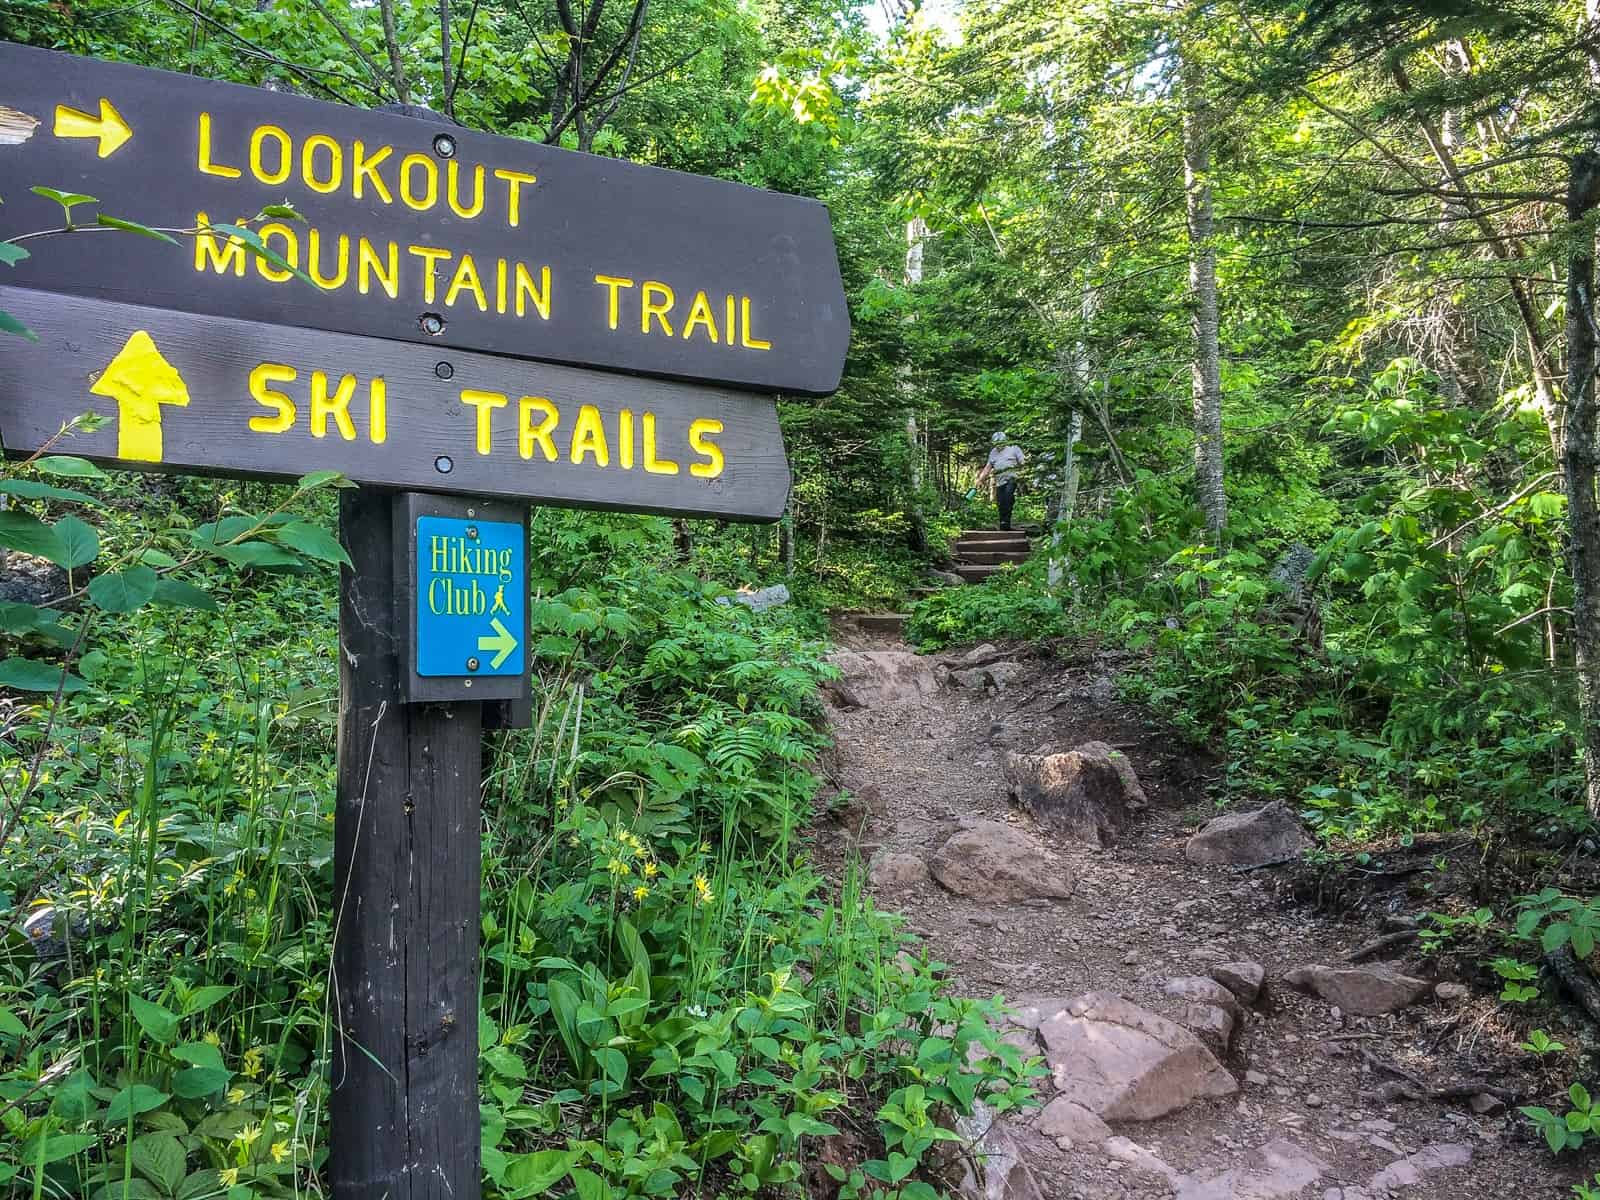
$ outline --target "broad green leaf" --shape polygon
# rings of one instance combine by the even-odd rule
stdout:
[[[55,614],[26,603],[0,602],[0,632],[14,635],[18,635],[31,631],[41,624],[53,621]]]
[[[0,241],[0,264],[12,265],[29,257],[29,253],[26,248],[7,241]]]
[[[136,1175],[125,1180],[120,1177],[104,1185],[91,1194],[90,1200],[160,1200],[161,1194],[146,1180]]]
[[[56,665],[18,657],[12,657],[0,662],[0,686],[22,691],[53,693],[59,689],[65,694],[81,691],[88,686],[84,680]]]
[[[129,1006],[137,1022],[154,1041],[162,1045],[169,1044],[176,1035],[179,1017],[162,1006],[137,996],[129,995],[128,1000]]]
[[[609,1186],[601,1176],[587,1170],[573,1168],[568,1172],[577,1194],[578,1200],[609,1200],[611,1193]]]
[[[186,1042],[173,1047],[170,1052],[174,1058],[195,1066],[219,1069],[226,1069],[220,1049],[207,1042]]]
[[[22,337],[32,342],[39,342],[38,335],[21,321],[4,309],[0,309],[0,331]]]
[[[350,559],[336,537],[325,529],[305,521],[296,521],[272,531],[272,536],[281,544],[309,557],[325,562],[350,566]]]
[[[310,491],[330,486],[348,489],[358,486],[346,477],[342,471],[325,469],[306,474],[297,480],[297,491]]]
[[[211,1200],[227,1192],[221,1184],[219,1171],[215,1169],[204,1169],[189,1175],[182,1183],[176,1192],[176,1200],[199,1200],[203,1197]]]
[[[139,565],[120,571],[98,576],[90,582],[87,589],[89,598],[96,606],[107,612],[120,614],[131,612],[141,607],[153,598],[158,578],[151,568]]]
[[[105,1113],[105,1120],[112,1124],[125,1122],[130,1115],[134,1116],[157,1109],[169,1099],[169,1095],[145,1084],[133,1084],[121,1090],[111,1101]]]
[[[202,1099],[213,1095],[227,1087],[232,1078],[232,1073],[226,1069],[202,1066],[183,1068],[173,1073],[171,1085],[174,1094],[183,1099]]]
[[[260,216],[280,219],[305,221],[305,217],[288,202],[263,205],[260,211]]]
[[[30,500],[58,500],[82,503],[100,503],[95,498],[86,493],[72,489],[62,488],[36,480],[26,479],[0,480],[0,493]]]
[[[157,581],[153,595],[153,602],[165,606],[186,608],[209,612],[219,612],[219,605],[209,593],[196,586],[180,580],[162,578]]]
[[[526,1197],[540,1196],[549,1191],[552,1185],[567,1173],[576,1157],[573,1152],[561,1150],[543,1150],[516,1156],[511,1160],[504,1173],[503,1184],[508,1194]]]
[[[67,549],[56,531],[36,518],[21,512],[5,511],[0,513],[0,547],[43,558],[55,563],[67,556]]]
[[[63,208],[66,220],[70,224],[72,220],[72,209],[85,203],[98,203],[97,198],[81,193],[63,191],[43,185],[30,187],[30,191],[35,194],[55,201]]]
[[[75,1156],[97,1145],[99,1138],[89,1134],[39,1134],[30,1139],[18,1153],[19,1160],[30,1165],[41,1162],[47,1165]]]
[[[77,517],[65,516],[51,526],[63,544],[65,552],[62,558],[50,560],[66,569],[74,569],[88,564],[98,557],[100,549],[99,537],[95,529]]]
[[[0,1006],[0,1034],[6,1034],[18,1037],[26,1036],[26,1028],[9,1008]]]
[[[188,995],[182,1006],[184,1016],[190,1016],[205,1011],[233,993],[236,989],[232,986],[220,985],[206,985],[194,989]]]
[[[319,290],[324,290],[306,274],[269,247],[256,232],[240,225],[228,223],[212,223],[209,228],[226,234],[239,240],[253,253],[281,271],[289,272],[307,284]]]
[[[179,244],[176,239],[161,231],[139,223],[101,213],[95,218],[98,225],[122,230],[164,242],[175,246]]]
[[[176,568],[179,564],[178,560],[166,552],[155,548],[146,548],[138,555],[138,562],[156,569],[167,569]]]
[[[56,455],[41,458],[34,463],[35,468],[44,474],[62,477],[108,480],[109,476],[96,465],[84,459],[75,456]]]
[[[264,542],[251,541],[234,545],[220,545],[209,547],[211,552],[236,566],[267,570],[304,567],[304,561],[289,550]]]
[[[134,1169],[167,1195],[173,1194],[184,1178],[186,1170],[186,1155],[178,1139],[170,1133],[149,1133],[136,1139],[131,1146],[131,1159]]]

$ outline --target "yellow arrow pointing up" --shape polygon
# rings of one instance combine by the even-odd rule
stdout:
[[[101,97],[99,118],[63,104],[55,109],[54,136],[66,138],[98,138],[98,158],[107,158],[131,138],[132,129],[108,99]]]
[[[506,628],[497,617],[490,620],[496,636],[481,636],[478,640],[478,650],[483,651],[495,650],[499,651],[491,661],[492,668],[498,669],[509,655],[515,650],[518,644],[516,637]]]
[[[184,380],[160,352],[147,332],[135,331],[90,389],[91,393],[115,399],[118,403],[119,417],[118,457],[128,460],[159,463],[164,460],[160,405],[186,406],[191,402]]]

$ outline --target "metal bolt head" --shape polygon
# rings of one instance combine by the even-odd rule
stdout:
[[[456,152],[456,143],[454,138],[447,134],[438,134],[433,140],[433,147],[435,152],[440,158],[447,159],[453,158]]]
[[[469,671],[476,671],[479,667],[480,663],[478,657],[469,657],[466,661],[466,666]]]
[[[475,518],[476,514],[475,509],[469,507],[466,511],[466,516],[469,518]]]
[[[436,377],[442,380],[448,380],[452,378],[454,373],[453,365],[446,361],[440,361],[435,365],[434,372]]]
[[[445,331],[446,323],[444,317],[436,313],[423,313],[419,318],[419,326],[423,332],[431,336],[439,336]]]
[[[466,531],[466,536],[471,540],[477,540],[479,534],[476,526],[469,526]]]
[[[435,460],[435,470],[442,474],[449,474],[453,469],[453,460],[447,455],[439,455]]]

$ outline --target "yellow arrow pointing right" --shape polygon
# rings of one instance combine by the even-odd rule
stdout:
[[[98,158],[107,158],[132,137],[132,129],[108,99],[102,97],[99,102],[100,113],[98,118],[64,104],[58,105],[55,111],[54,135],[63,138],[93,138],[98,140]]]
[[[483,651],[495,650],[499,651],[491,661],[491,668],[499,669],[504,661],[516,648],[518,643],[516,638],[497,617],[491,619],[491,624],[496,636],[480,636],[478,640],[478,650]]]

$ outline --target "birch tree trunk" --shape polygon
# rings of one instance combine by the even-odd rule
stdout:
[[[905,428],[910,467],[909,478],[911,493],[908,510],[911,526],[911,549],[919,554],[927,549],[926,519],[922,509],[922,492],[924,480],[918,424],[914,407],[914,395],[908,366],[903,365],[900,374],[900,386],[905,404]],[[907,250],[905,260],[905,280],[908,285],[918,285],[923,280],[924,244],[929,232],[925,220],[916,216],[906,226]]]
[[[1189,247],[1189,276],[1195,344],[1192,365],[1194,452],[1197,499],[1214,540],[1219,539],[1227,521],[1224,479],[1218,309],[1209,144],[1213,113],[1206,93],[1207,83],[1204,67],[1185,57],[1179,70],[1184,107],[1182,124]]]
[[[1063,524],[1072,518],[1077,496],[1079,479],[1075,448],[1081,436],[1083,419],[1082,408],[1075,407],[1072,412],[1064,449],[1062,494],[1056,520],[1052,528],[1051,551],[1048,567],[1048,585],[1051,590],[1057,590],[1065,579],[1067,559],[1061,548]]]

